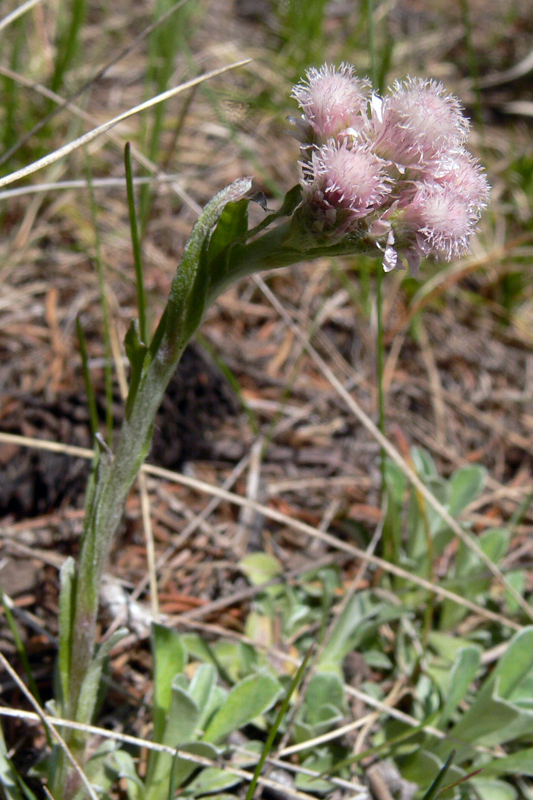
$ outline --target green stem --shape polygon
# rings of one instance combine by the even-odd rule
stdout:
[[[239,279],[260,271],[281,268],[303,261],[311,261],[319,258],[358,254],[376,255],[375,243],[362,238],[356,242],[352,239],[345,239],[336,244],[325,244],[320,246],[304,247],[294,235],[292,221],[286,221],[269,230],[257,239],[245,245],[235,247],[231,252],[228,267],[225,272],[223,279],[212,282],[207,292],[206,309],[230,285]]]
[[[377,376],[378,398],[378,426],[380,431],[384,436],[386,431],[384,390],[383,386],[384,354],[383,321],[383,300],[382,293],[383,271],[378,268],[376,282],[376,305],[377,327]],[[383,493],[385,486],[385,479],[386,457],[385,451],[381,447],[380,454],[381,490]]]

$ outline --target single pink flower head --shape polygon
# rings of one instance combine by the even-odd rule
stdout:
[[[373,97],[372,105],[374,148],[379,155],[394,162],[402,172],[407,168],[421,169],[431,165],[434,176],[449,171],[450,151],[460,146],[467,137],[469,125],[456,98],[445,94],[443,85],[432,80],[407,78],[403,83],[395,82],[390,93],[383,99]]]
[[[332,137],[347,131],[354,132],[361,130],[368,121],[365,111],[367,104],[368,82],[354,77],[352,65],[342,64],[338,68],[324,64],[320,69],[312,68],[306,71],[306,79],[294,86],[291,94],[305,114],[305,119],[311,127],[318,143],[325,143]]]
[[[461,149],[453,154],[449,171],[438,179],[439,183],[453,191],[456,195],[469,205],[472,210],[479,214],[488,204],[490,192],[490,187],[482,168],[478,161],[467,151]]]
[[[368,145],[360,143],[351,145],[344,139],[340,144],[332,140],[328,144],[314,150],[310,161],[302,163],[303,171],[302,184],[305,198],[325,211],[334,210],[348,211],[350,220],[362,218],[383,205],[391,190],[391,183],[384,172],[384,162],[372,152]]]
[[[450,186],[433,182],[421,182],[413,197],[404,210],[403,222],[412,228],[417,247],[421,255],[434,254],[449,261],[453,257],[463,255],[469,251],[470,239],[475,232],[479,216],[478,209],[470,204]]]

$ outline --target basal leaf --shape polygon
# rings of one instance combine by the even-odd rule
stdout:
[[[272,555],[262,552],[255,552],[247,555],[239,562],[239,566],[251,583],[257,586],[268,582],[281,573],[283,569],[279,561]]]
[[[450,494],[448,504],[448,510],[452,516],[456,516],[466,508],[482,491],[486,481],[487,473],[486,469],[480,466],[473,465],[459,469],[452,475],[449,481]]]
[[[498,695],[507,699],[515,691],[522,680],[532,672],[533,668],[533,626],[528,626],[517,633],[512,639],[507,649],[500,659],[491,676],[492,682],[498,681]]]
[[[477,776],[470,781],[475,791],[475,796],[483,800],[515,800],[518,796],[516,791],[511,784],[503,781],[499,781],[495,779],[485,778],[483,773],[481,776]]]
[[[533,747],[529,747],[502,758],[494,758],[487,764],[483,768],[483,777],[502,775],[512,775],[510,774],[533,776]]]
[[[181,638],[176,632],[162,625],[156,623],[152,624],[152,650],[154,661],[154,708],[153,712],[154,722],[153,739],[161,743],[166,724],[166,718],[170,707],[172,696],[172,686],[174,678],[177,674],[183,672],[186,664],[187,654]]]
[[[162,743],[173,747],[177,747],[186,742],[193,740],[200,715],[200,710],[197,704],[187,691],[186,691],[174,681],[172,688],[172,696],[163,738]]]
[[[313,676],[309,683],[304,702],[304,706],[306,713],[306,720],[309,724],[314,725],[318,722],[324,720],[323,708],[327,707],[329,711],[328,718],[331,717],[332,709],[337,715],[344,706],[344,686],[338,675],[334,673],[320,673]]]
[[[281,687],[277,680],[266,675],[251,675],[243,680],[230,691],[223,705],[216,713],[208,725],[203,737],[204,741],[215,742],[221,741],[230,733],[238,729],[269,709],[280,695]]]
[[[480,661],[480,652],[478,648],[472,646],[460,650],[451,672],[449,686],[448,690],[437,727],[443,731],[455,711],[465,696],[477,672]]]
[[[193,739],[200,712],[196,703],[183,688],[175,682],[172,688],[172,696],[164,730],[160,743],[173,747],[177,747]],[[151,751],[149,758],[145,782],[146,786],[146,800],[166,800],[171,782],[174,766],[178,757],[168,753]]]
[[[200,773],[189,785],[186,792],[187,796],[191,796],[195,797],[206,794],[214,794],[230,788],[237,785],[242,782],[242,778],[233,774],[226,770],[214,767],[206,767]]]
[[[176,789],[180,788],[193,773],[200,768],[198,764],[193,761],[178,756],[174,761],[172,768],[170,791],[170,796],[174,797]],[[211,744],[204,742],[191,742],[185,744],[180,747],[180,753],[189,753],[214,760],[218,757],[219,751]]]
[[[189,687],[189,694],[198,706],[200,712],[197,724],[199,728],[203,728],[207,720],[213,711],[213,699],[216,685],[217,673],[215,667],[211,664],[202,664],[197,667]]]

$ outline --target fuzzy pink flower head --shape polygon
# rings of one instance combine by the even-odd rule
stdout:
[[[368,145],[359,143],[351,145],[345,140],[339,144],[331,140],[328,144],[314,150],[310,162],[302,163],[303,171],[302,184],[305,198],[325,211],[334,210],[347,210],[352,220],[358,219],[381,207],[390,193],[391,185],[384,171],[384,162],[372,152]]]
[[[480,164],[471,154],[462,149],[453,154],[449,171],[438,179],[438,183],[447,187],[466,203],[470,206],[473,211],[479,215],[488,204],[490,192],[490,187]]]
[[[374,148],[379,155],[394,162],[402,172],[407,168],[420,169],[431,166],[435,177],[449,170],[451,150],[460,147],[467,137],[469,125],[456,98],[445,94],[443,85],[432,80],[407,78],[403,83],[397,82],[392,86],[392,92],[383,99],[372,97],[372,106]]]
[[[367,105],[368,82],[354,77],[352,65],[341,64],[338,68],[324,64],[320,69],[312,68],[306,71],[307,79],[295,85],[291,94],[305,114],[305,119],[311,127],[318,143],[325,143],[331,138],[345,132],[359,132],[369,120],[364,113]]]
[[[404,210],[403,222],[409,225],[413,231],[418,252],[422,255],[434,254],[449,261],[453,257],[463,255],[469,251],[470,239],[475,232],[479,214],[477,210],[449,186],[437,183],[421,182],[418,187],[411,201]]]

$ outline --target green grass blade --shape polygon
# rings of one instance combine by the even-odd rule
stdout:
[[[125,147],[124,157],[125,161],[126,181],[131,237],[134,261],[137,291],[137,298],[139,322],[139,333],[141,342],[147,344],[146,315],[146,301],[142,263],[141,248],[135,208],[134,186],[132,170],[131,149],[131,144],[128,142]]]
[[[35,796],[27,787],[8,757],[2,730],[0,727],[0,796],[5,797],[5,800],[36,800]]]
[[[82,369],[86,391],[90,425],[93,438],[98,431],[99,423],[97,410],[96,397],[90,374],[88,363],[88,356],[85,335],[78,315],[76,318],[76,329],[82,362]]]
[[[58,91],[61,87],[65,76],[72,64],[76,55],[80,52],[79,41],[80,32],[86,15],[86,0],[73,0],[70,4],[64,3],[63,7],[71,6],[71,14],[69,22],[60,33],[57,39],[57,55],[54,72],[51,83],[51,87],[54,92]]]
[[[325,772],[318,776],[318,778],[326,778],[330,775],[336,774],[345,767],[359,762],[364,759],[381,753],[389,750],[394,751],[395,746],[404,742],[424,731],[429,726],[433,725],[440,712],[436,712],[420,724],[397,735],[378,745],[366,749],[335,764]]]
[[[106,415],[106,440],[109,445],[112,441],[113,425],[113,379],[111,338],[109,312],[106,294],[104,268],[101,252],[99,232],[97,222],[97,209],[89,166],[87,161],[87,177],[90,199],[91,216],[95,233],[95,251],[100,297],[100,302],[102,314],[105,362],[104,373],[106,405],[105,411]]]
[[[146,97],[163,92],[167,89],[174,73],[178,56],[184,51],[188,53],[187,36],[192,36],[191,5],[176,11],[172,23],[154,29],[148,40],[148,62],[145,83],[145,93]],[[165,128],[165,116],[167,104],[163,102],[154,107],[145,135],[147,142],[147,153],[151,161],[158,162],[162,136]],[[148,184],[142,186],[139,195],[139,214],[141,239],[145,234],[149,216],[152,193],[152,186]],[[172,6],[170,0],[156,0],[154,17],[164,17]]]
[[[0,586],[0,602],[4,610],[5,618],[12,635],[17,652],[27,676],[29,687],[37,702],[42,706],[42,702],[40,698],[40,694],[34,678],[30,663],[12,611],[11,602]]]
[[[270,751],[279,728],[288,709],[291,697],[299,684],[306,669],[310,658],[314,650],[314,645],[308,651],[303,660],[283,700],[280,708],[273,725],[269,732],[259,760],[254,771],[253,777],[248,788],[245,800],[252,800],[261,772]]]
[[[444,779],[448,771],[451,766],[455,756],[455,750],[452,750],[445,763],[432,783],[424,795],[421,800],[434,800],[440,792]]]
[[[475,101],[473,110],[476,123],[481,126],[483,123],[483,116],[481,100],[481,95],[479,87],[479,72],[477,56],[473,45],[472,36],[472,25],[469,4],[468,0],[461,0],[460,7],[461,5],[462,18],[465,35],[465,44],[467,55],[469,72],[472,80]]]

